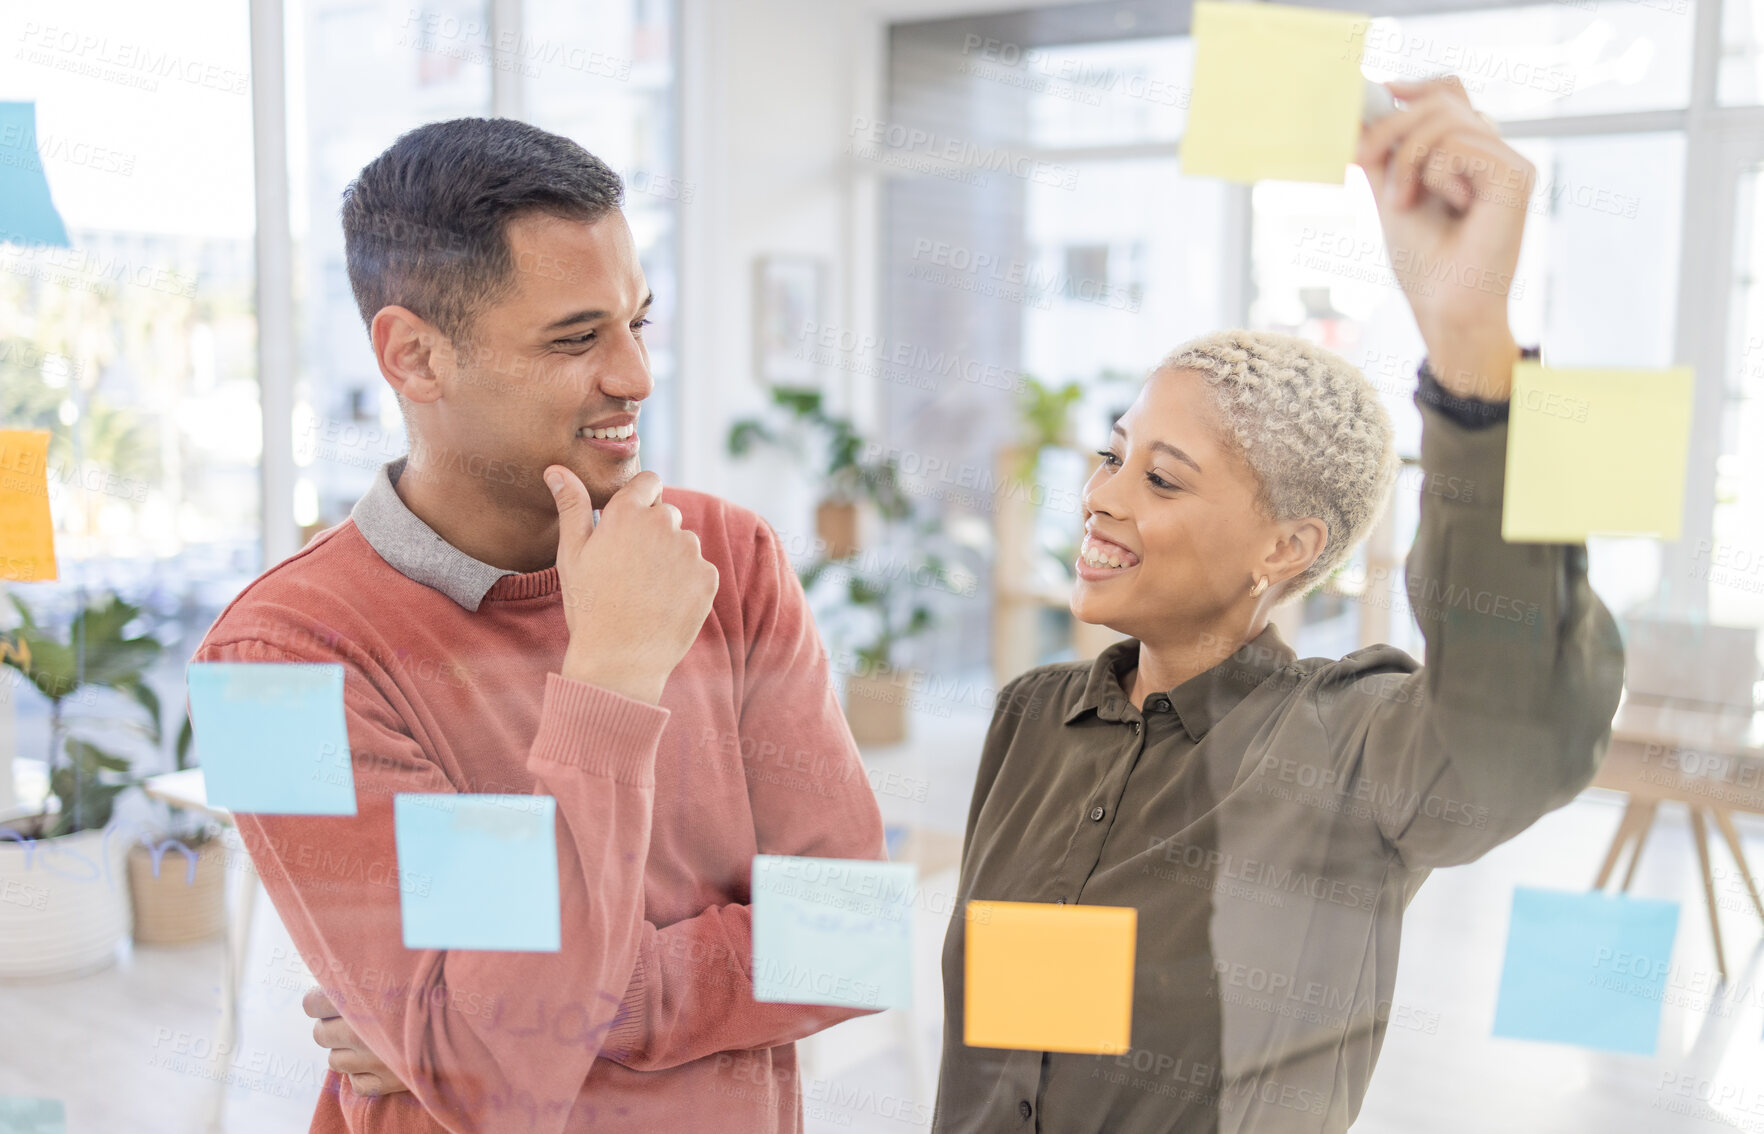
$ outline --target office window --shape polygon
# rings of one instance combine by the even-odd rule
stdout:
[[[1375,19],[1368,30],[1361,69],[1374,80],[1413,79],[1449,72],[1459,75],[1478,108],[1503,121],[1675,108],[1689,101],[1695,0],[1653,0],[1647,3],[1600,4],[1595,0],[1565,0],[1557,3]]]
[[[1222,235],[1223,191],[1219,185],[1180,177],[1174,157],[1091,161],[1079,164],[1071,191],[1048,185],[1030,188],[1026,227],[1030,248],[1046,251],[1036,260],[1049,280],[1058,279],[1058,302],[1022,306],[1023,369],[1046,382],[1107,383],[1107,374],[1140,376],[1164,354],[1184,340],[1222,325],[1224,315],[1217,281],[1224,252]],[[1118,399],[1122,390],[1110,389],[1107,396]],[[1110,407],[1094,404],[1099,414]]]
[[[1692,571],[1708,578],[1711,619],[1727,625],[1764,625],[1764,223],[1764,163],[1754,165],[1741,176],[1737,204],[1728,357],[1725,379],[1720,453],[1716,467],[1716,498],[1712,537],[1708,546],[1700,545],[1692,559]]]
[[[1130,402],[1147,370],[1176,344],[1232,321],[1233,297],[1220,287],[1231,246],[1230,186],[1181,177],[1175,152],[1186,120],[1192,61],[1192,40],[1143,27],[1136,37],[1041,43],[1005,30],[996,35],[926,25],[896,30],[892,121],[921,128],[963,168],[932,177],[890,173],[884,245],[889,324],[898,339],[995,364],[1004,372],[1056,388],[1078,384],[1070,449],[1050,450],[1034,474],[1038,486],[1032,570],[1056,655],[1070,627],[1059,593],[1070,580],[1077,494],[1089,472],[1082,453],[1105,442],[1110,423]],[[997,451],[1022,436],[1021,398],[1006,381],[997,389],[932,380],[932,390],[888,389],[886,427],[954,468],[983,468],[1004,477],[1023,473],[998,467]],[[961,662],[984,662],[986,603],[974,602],[946,620],[929,652]],[[942,505],[953,521],[976,509],[967,497]]]
[[[342,191],[368,163],[404,132],[425,122],[490,113],[493,56],[487,4],[470,0],[362,4],[356,0],[303,0],[289,9],[288,24],[298,31],[288,53],[290,179],[297,272],[295,291],[299,353],[294,418],[297,520],[309,533],[341,521],[367,487],[377,467],[406,451],[407,439],[394,396],[380,374],[348,282],[339,212]]]
[[[121,2],[88,3],[45,21],[41,10],[10,8],[0,13],[0,34],[11,52],[0,74],[0,99],[34,101],[41,164],[69,232],[71,248],[0,246],[0,417],[8,426],[51,429],[51,497],[62,580],[15,588],[29,603],[68,604],[76,587],[113,588],[197,629],[260,567],[257,471],[259,448],[253,276],[252,125],[246,11],[240,4],[203,0],[164,11]]]
[[[1066,44],[1015,51],[1003,46],[963,46],[968,73],[990,77],[1001,83],[1020,83],[1028,93],[1027,144],[1042,147],[1082,147],[1168,141],[1180,138],[1186,123],[1192,68],[1192,41],[1187,37],[1158,37],[1089,44]]]
[[[1725,0],[1722,9],[1722,35],[1718,77],[1718,99],[1723,104],[1757,104],[1764,96],[1764,0]]]

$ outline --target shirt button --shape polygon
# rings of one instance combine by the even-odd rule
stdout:
[[[1056,899],[1054,904],[1058,906],[1062,906],[1066,904],[1066,899],[1062,897]]]
[[[1031,1103],[1027,1100],[1020,1100],[1018,1108],[1018,1112],[1022,1120],[1026,1121],[1032,1116],[1033,1110]]]
[[[1105,814],[1104,806],[1098,805],[1092,808],[1089,813],[1089,818],[1093,821],[1099,821],[1103,819]]]
[[[1132,731],[1136,734],[1140,733],[1141,729],[1141,725],[1140,722],[1133,722],[1132,727]]]

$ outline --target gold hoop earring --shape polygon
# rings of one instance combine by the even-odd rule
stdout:
[[[1262,576],[1251,589],[1250,593],[1252,597],[1259,596],[1265,592],[1269,585],[1269,580],[1267,576]]]

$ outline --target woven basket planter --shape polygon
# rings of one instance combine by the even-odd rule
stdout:
[[[128,851],[127,867],[134,914],[134,941],[141,945],[180,945],[209,940],[224,932],[226,909],[226,855],[222,840],[211,838],[191,848],[172,840],[154,847],[138,842]]]

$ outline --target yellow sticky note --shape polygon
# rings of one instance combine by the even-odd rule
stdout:
[[[1129,1051],[1137,911],[1131,908],[988,901],[970,901],[966,913],[964,1042],[970,1046],[1079,1053],[1118,1054]]]
[[[1182,174],[1218,177],[1241,182],[1274,179],[1342,184],[1358,141],[1364,101],[1364,79],[1359,71],[1368,19],[1366,15],[1263,3],[1233,3],[1197,0],[1192,7],[1195,56],[1189,122],[1179,148]]]
[[[1694,382],[1693,368],[1644,369],[1548,368],[1529,360],[1514,367],[1501,536],[1511,542],[1578,542],[1594,534],[1648,535],[1671,541],[1680,537]]]
[[[41,581],[57,579],[47,481],[47,451],[51,433],[37,430],[0,430],[0,579],[15,581]]]

